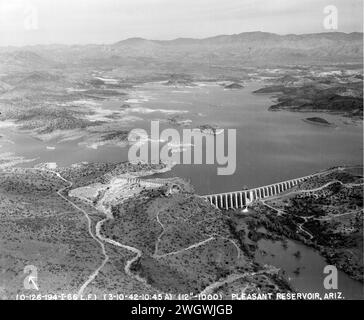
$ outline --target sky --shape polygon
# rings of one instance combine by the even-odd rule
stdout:
[[[293,33],[297,34],[333,31],[346,32],[363,31],[363,0],[0,0],[0,46],[16,45],[53,44],[57,43],[64,44],[112,43],[131,37],[139,37],[158,40],[173,39],[181,37],[202,38],[223,34],[233,34],[252,31],[262,31],[283,34]],[[325,30],[323,22],[325,18],[324,8],[332,4],[337,8],[338,18],[338,30]]]

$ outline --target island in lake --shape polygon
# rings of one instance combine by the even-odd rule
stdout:
[[[326,126],[333,126],[333,124],[327,121],[327,120],[320,117],[310,117],[302,120],[308,123],[317,125]]]

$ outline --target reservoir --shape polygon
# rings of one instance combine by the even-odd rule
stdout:
[[[317,171],[338,165],[354,165],[363,163],[363,130],[361,122],[353,123],[342,116],[319,113],[269,112],[268,109],[275,101],[270,95],[257,95],[252,92],[262,87],[263,83],[247,83],[243,89],[235,90],[227,90],[217,83],[202,83],[196,86],[179,88],[166,86],[160,83],[148,83],[135,88],[130,92],[127,101],[116,101],[104,103],[103,108],[112,110],[118,108],[127,102],[138,120],[128,125],[120,125],[120,129],[140,128],[150,131],[150,120],[159,120],[162,128],[184,129],[176,121],[186,121],[194,126],[213,125],[223,129],[236,129],[237,138],[236,155],[236,173],[230,176],[217,176],[217,165],[177,165],[169,172],[153,176],[163,178],[178,176],[190,181],[194,187],[197,194],[208,194],[240,190],[244,187],[251,188],[308,175]],[[36,160],[20,165],[29,166],[42,162],[56,162],[60,167],[83,161],[92,162],[119,162],[128,160],[128,147],[102,146],[96,149],[81,147],[78,140],[60,142],[56,140],[45,142],[23,133],[0,127],[0,133],[11,141],[1,141],[0,153],[13,153],[17,156]],[[296,242],[289,240],[285,250],[281,243],[261,239],[258,244],[261,253],[257,253],[256,260],[263,264],[272,264],[285,270],[287,279],[298,292],[323,292],[323,267],[327,264],[322,256],[314,250]],[[346,298],[363,298],[362,284],[349,278],[346,274],[339,272],[339,287]],[[322,117],[335,126],[320,126],[301,121],[308,117]],[[293,255],[298,249],[301,253],[301,258],[297,259]],[[299,268],[299,275],[293,272]]]
[[[174,128],[181,131],[184,129],[171,120],[191,121],[193,127],[204,125],[215,125],[221,129],[236,129],[236,172],[232,175],[222,176],[217,174],[217,164],[202,165],[186,164],[176,165],[172,171],[155,176],[160,178],[178,176],[191,181],[197,193],[201,195],[239,190],[246,186],[250,188],[269,184],[303,176],[337,165],[363,164],[363,151],[362,122],[352,123],[342,116],[317,113],[303,113],[282,111],[272,112],[267,110],[275,101],[268,95],[257,95],[252,92],[262,87],[264,83],[249,83],[241,90],[227,90],[215,83],[207,83],[192,87],[175,88],[158,83],[148,83],[131,90],[126,101],[105,102],[103,108],[113,110],[125,103],[129,104],[134,116],[139,119],[129,124],[120,124],[121,131],[140,127],[150,133],[150,120],[160,120],[160,131],[164,128]],[[1,142],[0,153],[11,152],[29,159],[38,159],[34,162],[22,164],[26,167],[38,162],[56,162],[61,166],[84,161],[117,162],[128,160],[128,147],[101,146],[96,149],[88,148],[79,145],[80,140],[44,142],[25,134],[15,133],[6,128],[0,128],[0,135],[4,134],[15,143]],[[322,117],[335,125],[331,127],[321,126],[308,123],[301,120],[311,116]]]

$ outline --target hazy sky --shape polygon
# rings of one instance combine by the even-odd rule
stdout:
[[[54,43],[81,44],[88,43],[109,43],[132,37],[141,37],[151,39],[171,39],[181,37],[189,37],[200,38],[222,34],[231,34],[252,31],[264,31],[282,34],[293,33],[304,33],[325,32],[323,25],[324,14],[323,9],[328,5],[335,5],[338,10],[338,31],[346,32],[363,31],[363,0],[0,0],[0,45],[16,45]]]

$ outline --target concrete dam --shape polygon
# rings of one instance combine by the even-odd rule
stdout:
[[[214,206],[222,210],[235,209],[243,208],[247,206],[251,203],[256,200],[272,197],[284,192],[289,189],[295,186],[299,183],[304,181],[314,176],[315,175],[309,175],[309,176],[298,178],[256,188],[247,190],[237,191],[225,193],[214,194],[202,196]]]

